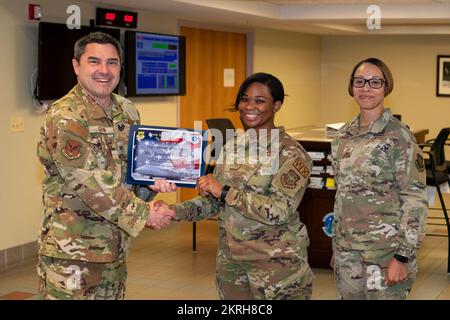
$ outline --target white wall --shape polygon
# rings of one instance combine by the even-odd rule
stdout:
[[[2,39],[2,50],[0,62],[0,96],[2,115],[0,119],[0,140],[1,152],[0,175],[1,179],[0,200],[0,250],[36,240],[42,215],[41,182],[44,174],[36,155],[36,145],[43,116],[36,112],[31,96],[30,78],[37,65],[38,21],[28,21],[27,10],[29,1],[19,0],[11,1],[1,0],[0,5],[0,39]],[[178,97],[145,98],[133,99],[141,113],[142,123],[175,126],[177,122]],[[67,18],[66,9],[68,5],[75,4],[80,5],[82,25],[88,25],[89,19],[95,18],[95,6],[85,1],[48,0],[32,2],[41,4],[43,15],[42,21],[65,23]],[[138,30],[173,34],[177,32],[177,19],[160,13],[139,12]],[[25,121],[25,131],[21,133],[9,133],[9,121],[10,117],[23,117]],[[166,201],[174,202],[176,198],[175,194],[163,196]]]
[[[0,196],[1,209],[0,214],[1,219],[0,228],[0,249],[3,249],[35,240],[37,235],[39,222],[41,218],[41,203],[40,182],[43,175],[35,154],[41,117],[36,115],[31,98],[30,87],[30,77],[36,66],[37,46],[37,26],[27,21],[27,14],[25,1],[3,1],[0,6],[0,37],[2,41],[2,56],[0,60],[0,96],[2,115],[0,119],[0,143],[2,152],[0,168],[1,185]],[[25,121],[25,131],[21,133],[9,133],[9,118],[17,116],[23,117]]]
[[[282,125],[289,129],[290,128],[315,124],[320,121],[320,101],[321,97],[320,90],[321,41],[319,36],[307,35],[291,32],[277,30],[263,29],[256,29],[255,33],[254,52],[254,72],[265,72],[272,73],[280,79],[285,89],[287,96],[281,110],[277,113],[276,120],[276,125]]]

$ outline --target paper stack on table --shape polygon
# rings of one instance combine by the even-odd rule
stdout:
[[[334,136],[339,129],[345,125],[345,122],[342,122],[338,123],[326,124],[326,130],[327,136]]]

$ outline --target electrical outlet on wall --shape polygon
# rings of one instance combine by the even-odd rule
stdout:
[[[13,117],[11,118],[10,119],[10,132],[13,133],[24,132],[25,129],[24,124],[24,118],[22,117]]]

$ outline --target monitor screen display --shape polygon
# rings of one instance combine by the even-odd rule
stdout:
[[[120,42],[120,29],[114,28],[94,28],[83,26],[79,29],[70,29],[64,24],[44,22],[39,22],[39,29],[38,54],[38,67],[37,82],[35,94],[36,98],[43,100],[52,100],[61,98],[70,91],[77,82],[76,76],[73,69],[72,62],[74,54],[74,44],[80,38],[92,32],[101,31],[106,33],[112,36]]]
[[[183,36],[159,34],[143,32],[130,31],[126,31],[125,36],[126,72],[126,76],[127,96],[171,95],[185,95],[185,39]]]

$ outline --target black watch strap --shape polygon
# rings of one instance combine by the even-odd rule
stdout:
[[[220,201],[223,203],[225,203],[225,199],[229,190],[231,187],[227,185],[224,185],[222,189],[220,197]]]
[[[398,254],[395,254],[394,257],[396,260],[402,263],[407,263],[409,262],[409,258]]]

